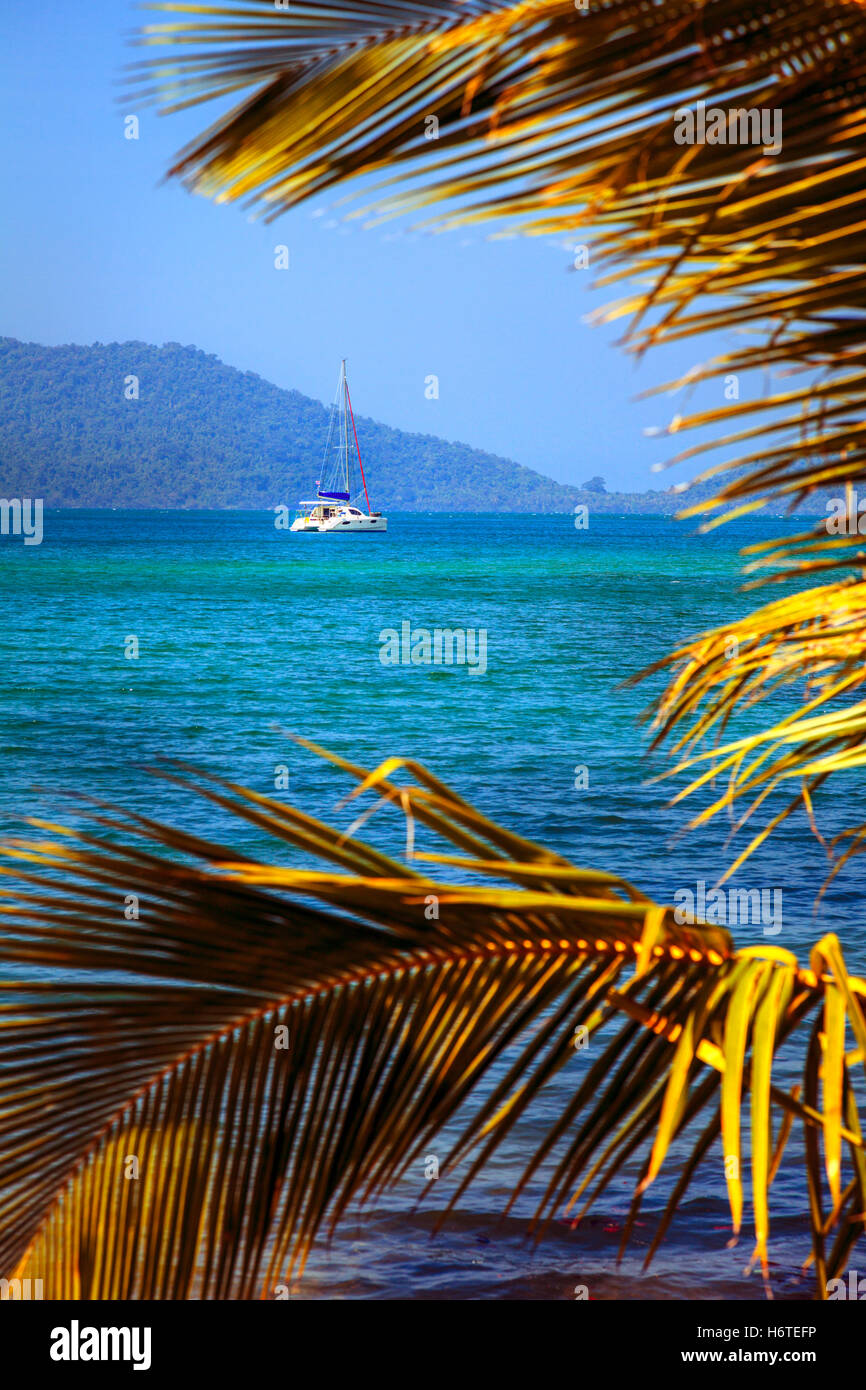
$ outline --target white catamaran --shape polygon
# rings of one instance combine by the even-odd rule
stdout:
[[[371,510],[346,376],[346,360],[343,358],[336,397],[331,410],[321,478],[317,484],[316,499],[301,501],[291,528],[295,532],[386,532],[387,518]],[[350,421],[367,510],[361,510],[360,501],[352,502],[349,427]]]

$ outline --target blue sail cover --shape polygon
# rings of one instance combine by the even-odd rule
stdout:
[[[318,497],[322,499],[345,502],[350,501],[350,494],[347,492],[326,492],[319,490]]]

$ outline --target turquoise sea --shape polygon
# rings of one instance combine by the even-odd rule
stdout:
[[[728,859],[723,823],[679,837],[687,814],[666,806],[667,788],[646,781],[665,764],[647,761],[637,717],[658,684],[623,691],[618,683],[691,634],[747,611],[753,601],[738,589],[738,547],[803,523],[779,518],[743,521],[703,537],[667,518],[592,516],[588,530],[576,530],[571,516],[391,514],[387,536],[302,536],[275,529],[272,512],[46,512],[42,546],[0,539],[0,571],[6,620],[0,629],[0,817],[4,834],[20,833],[24,813],[75,822],[77,812],[61,793],[79,789],[223,839],[226,823],[216,807],[193,801],[142,770],[162,755],[184,758],[272,794],[276,767],[289,766],[291,800],[312,814],[330,817],[347,785],[335,770],[302,752],[273,726],[304,734],[369,767],[391,754],[414,756],[504,824],[578,861],[618,872],[665,901],[702,880],[711,885]],[[516,1142],[501,1151],[442,1233],[430,1240],[436,1200],[414,1209],[423,1178],[409,1179],[374,1212],[353,1217],[316,1253],[294,1295],[574,1298],[574,1286],[586,1285],[592,1298],[760,1297],[760,1282],[741,1276],[751,1244],[728,1250],[727,1210],[718,1167],[698,1180],[649,1276],[639,1269],[663,1189],[618,1271],[614,1261],[627,1188],[613,1194],[578,1232],[557,1224],[538,1247],[526,1242],[523,1214],[497,1219],[519,1164]],[[741,886],[784,889],[783,929],[771,942],[801,952],[820,931],[837,930],[852,969],[866,969],[859,909],[865,871],[856,864],[832,885],[813,921],[814,900],[828,863],[800,814],[786,823],[737,877]],[[486,630],[487,668],[382,665],[380,632],[411,627]],[[778,1213],[770,1239],[778,1294],[809,1296],[796,1268],[807,1247],[799,1232],[801,1177],[783,1169],[773,1190]],[[850,777],[827,789],[817,811],[828,833],[863,818],[855,803],[863,784]],[[392,850],[403,844],[402,822],[380,813],[364,832]],[[562,1074],[528,1132],[539,1134],[571,1079]],[[262,847],[252,826],[233,831],[238,847]],[[590,785],[575,789],[575,768],[586,767]],[[138,638],[138,659],[124,657],[128,637]],[[756,940],[755,927],[733,931]]]

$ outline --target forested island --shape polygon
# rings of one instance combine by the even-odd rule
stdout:
[[[160,347],[140,342],[49,347],[0,337],[0,495],[41,497],[48,507],[189,508],[270,508],[283,503],[292,505],[314,485],[321,461],[329,411],[323,404],[296,391],[281,389],[254,373],[237,370],[198,348],[169,342]],[[564,485],[514,461],[430,435],[405,432],[359,415],[357,425],[362,454],[375,464],[376,506],[390,510],[567,512],[583,502],[596,512],[674,514],[683,504],[683,497],[663,489],[631,494],[608,492],[601,477],[590,478],[581,488]]]

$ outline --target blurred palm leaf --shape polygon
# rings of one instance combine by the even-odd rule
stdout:
[[[769,824],[755,833],[723,876],[728,879],[778,824],[804,803],[818,836],[812,810],[812,796],[831,773],[863,766],[866,761],[866,700],[844,703],[866,680],[866,584],[850,580],[801,592],[763,607],[727,629],[709,630],[626,683],[633,684],[660,668],[679,667],[658,705],[651,712],[655,747],[686,725],[672,745],[678,761],[666,776],[688,775],[689,780],[674,802],[721,780],[714,797],[690,824],[694,828],[745,799],[747,804],[735,822],[734,831],[740,830],[773,793],[789,787],[787,802]],[[805,683],[807,704],[765,728],[726,742],[724,736],[733,713],[755,707],[793,684]],[[856,829],[846,832],[841,839],[855,837],[849,852],[858,852],[862,841]],[[710,749],[694,751],[712,738]]]
[[[181,154],[171,172],[219,201],[245,199],[271,217],[355,177],[394,170],[391,193],[379,188],[380,213],[451,203],[450,221],[505,219],[528,233],[590,236],[607,284],[634,277],[639,287],[601,317],[633,316],[625,344],[634,352],[707,332],[746,331],[754,340],[693,369],[675,388],[760,373],[788,374],[799,384],[671,422],[671,433],[698,426],[713,430],[711,441],[677,456],[680,462],[708,448],[735,449],[735,455],[700,476],[719,485],[691,511],[720,513],[712,524],[776,501],[795,508],[818,491],[844,491],[866,473],[866,321],[862,312],[866,275],[866,72],[860,59],[866,39],[866,12],[853,0],[821,0],[807,7],[784,2],[758,11],[748,0],[633,5],[626,0],[520,0],[388,0],[294,3],[284,11],[263,0],[237,0],[233,5],[152,4],[179,17],[142,30],[143,45],[172,45],[172,55],[135,66],[133,92],[173,110],[222,96],[237,102]],[[846,712],[843,742],[804,706],[789,717],[798,731],[762,788],[800,777],[811,816],[808,788],[826,773],[866,761],[866,730],[859,705]],[[700,100],[727,109],[771,109],[783,115],[783,151],[773,156],[750,144],[676,144],[673,113]],[[688,715],[687,743],[716,721],[717,667],[703,665],[699,652],[717,649],[721,632],[700,639],[672,658],[678,669],[660,707],[658,728],[668,729]],[[774,568],[776,579],[864,566],[860,542],[818,527],[769,548],[758,563]],[[726,718],[748,708],[754,682],[772,687],[780,658],[794,680],[796,644],[767,635],[751,650],[748,679],[735,665],[724,679]],[[839,588],[827,588],[790,600],[787,627],[803,635],[821,601],[833,626]],[[855,657],[866,643],[866,607],[855,610],[846,594],[845,621]],[[726,803],[751,794],[751,781],[731,778]],[[722,773],[732,752],[726,747],[711,764]],[[776,750],[777,732],[771,728],[758,743]]]
[[[865,983],[848,975],[835,937],[822,939],[804,970],[789,952],[762,945],[736,951],[725,930],[682,922],[615,875],[582,869],[491,822],[421,767],[391,759],[373,774],[327,754],[381,803],[401,806],[411,832],[448,848],[419,851],[408,866],[289,806],[198,770],[163,773],[287,847],[331,862],[325,871],[267,863],[145,818],[92,804],[93,834],[40,823],[43,838],[9,845],[2,938],[4,1061],[0,1084],[0,1267],[5,1276],[42,1278],[47,1298],[264,1298],[302,1268],[314,1239],[359,1199],[370,1200],[404,1174],[421,1173],[421,1159],[447,1124],[458,1126],[442,1175],[460,1175],[453,1204],[559,1071],[574,1072],[570,1097],[527,1163],[510,1201],[534,1189],[536,1232],[565,1204],[582,1214],[633,1163],[639,1175],[623,1247],[646,1192],[663,1169],[679,1175],[657,1222],[650,1260],[702,1162],[725,1172],[735,1233],[750,1193],[756,1257],[766,1271],[771,1185],[794,1123],[806,1134],[804,1177],[819,1295],[844,1265],[864,1223],[866,1172],[854,1079],[866,1057]],[[801,1052],[802,1084],[789,1091],[773,1079],[774,1057],[783,1044]],[[749,1109],[749,1183],[740,1123],[744,1104]],[[432,868],[470,874],[475,883],[433,877]],[[414,782],[393,780],[403,767]]]

